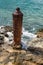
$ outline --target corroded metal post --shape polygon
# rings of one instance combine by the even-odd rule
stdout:
[[[14,47],[16,45],[17,46],[21,45],[21,39],[22,29],[22,25],[23,15],[21,11],[20,12],[20,8],[16,8],[16,12],[14,13],[13,14],[13,23],[14,35]]]

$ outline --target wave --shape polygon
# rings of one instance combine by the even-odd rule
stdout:
[[[22,46],[23,49],[27,49],[27,41],[29,41],[37,37],[37,35],[30,32],[26,30],[25,29],[24,27],[22,30],[22,38],[21,42]],[[27,39],[26,40],[26,38],[27,38]]]
[[[24,37],[25,36],[26,36],[30,38],[35,38],[37,35],[34,34],[29,32],[23,28],[22,32]]]

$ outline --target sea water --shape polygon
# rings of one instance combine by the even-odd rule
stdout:
[[[34,34],[38,29],[43,28],[43,0],[0,0],[0,26],[7,26],[7,25],[11,26],[13,24],[13,21],[12,21],[12,13],[13,13],[17,7],[20,7],[23,14],[24,16],[23,16],[23,28],[25,31],[23,31],[24,32],[23,34],[25,35],[23,35],[23,39],[26,39],[27,40],[27,39],[30,39],[30,37],[34,37]],[[28,35],[26,36],[26,35]],[[30,35],[30,36],[29,36]],[[32,35],[32,36],[31,36]]]

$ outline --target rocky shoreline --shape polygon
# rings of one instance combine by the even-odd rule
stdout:
[[[13,48],[11,44],[9,45],[9,44],[5,43],[0,46],[0,65],[43,65],[43,32],[42,31],[37,33],[37,38],[33,39],[32,41],[29,42],[28,40],[27,45],[28,46],[27,50],[19,49],[19,50],[18,49],[13,49]],[[2,33],[3,32],[3,29],[2,32],[0,32],[0,34],[4,34],[5,35],[4,33],[6,33],[6,32],[12,32],[13,31],[13,28],[9,26],[4,27],[5,30],[4,33]],[[7,40],[7,41],[9,41]],[[3,27],[2,27],[3,28]],[[41,33],[41,34],[40,34]],[[40,35],[39,34],[40,34]],[[42,34],[42,35],[41,34]],[[10,39],[10,38],[9,38]],[[13,43],[13,42],[12,42]]]
[[[26,51],[27,50],[18,50],[14,49],[10,46],[8,44],[7,48],[3,48],[3,49],[0,53],[0,65],[43,65],[43,55],[39,53],[37,55],[37,51],[35,52],[31,50],[30,52],[30,49]],[[2,47],[1,46],[1,48],[2,48]],[[41,51],[41,53],[42,53],[42,52]]]

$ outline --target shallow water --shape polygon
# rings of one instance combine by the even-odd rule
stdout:
[[[15,11],[16,7],[20,7],[22,12],[23,12],[24,15],[23,20],[23,26],[25,29],[25,31],[28,30],[26,31],[34,33],[38,30],[36,29],[43,28],[43,0],[0,0],[0,27],[2,25],[6,25],[4,26],[8,25],[12,25],[12,13]],[[27,39],[26,36],[25,38]]]

